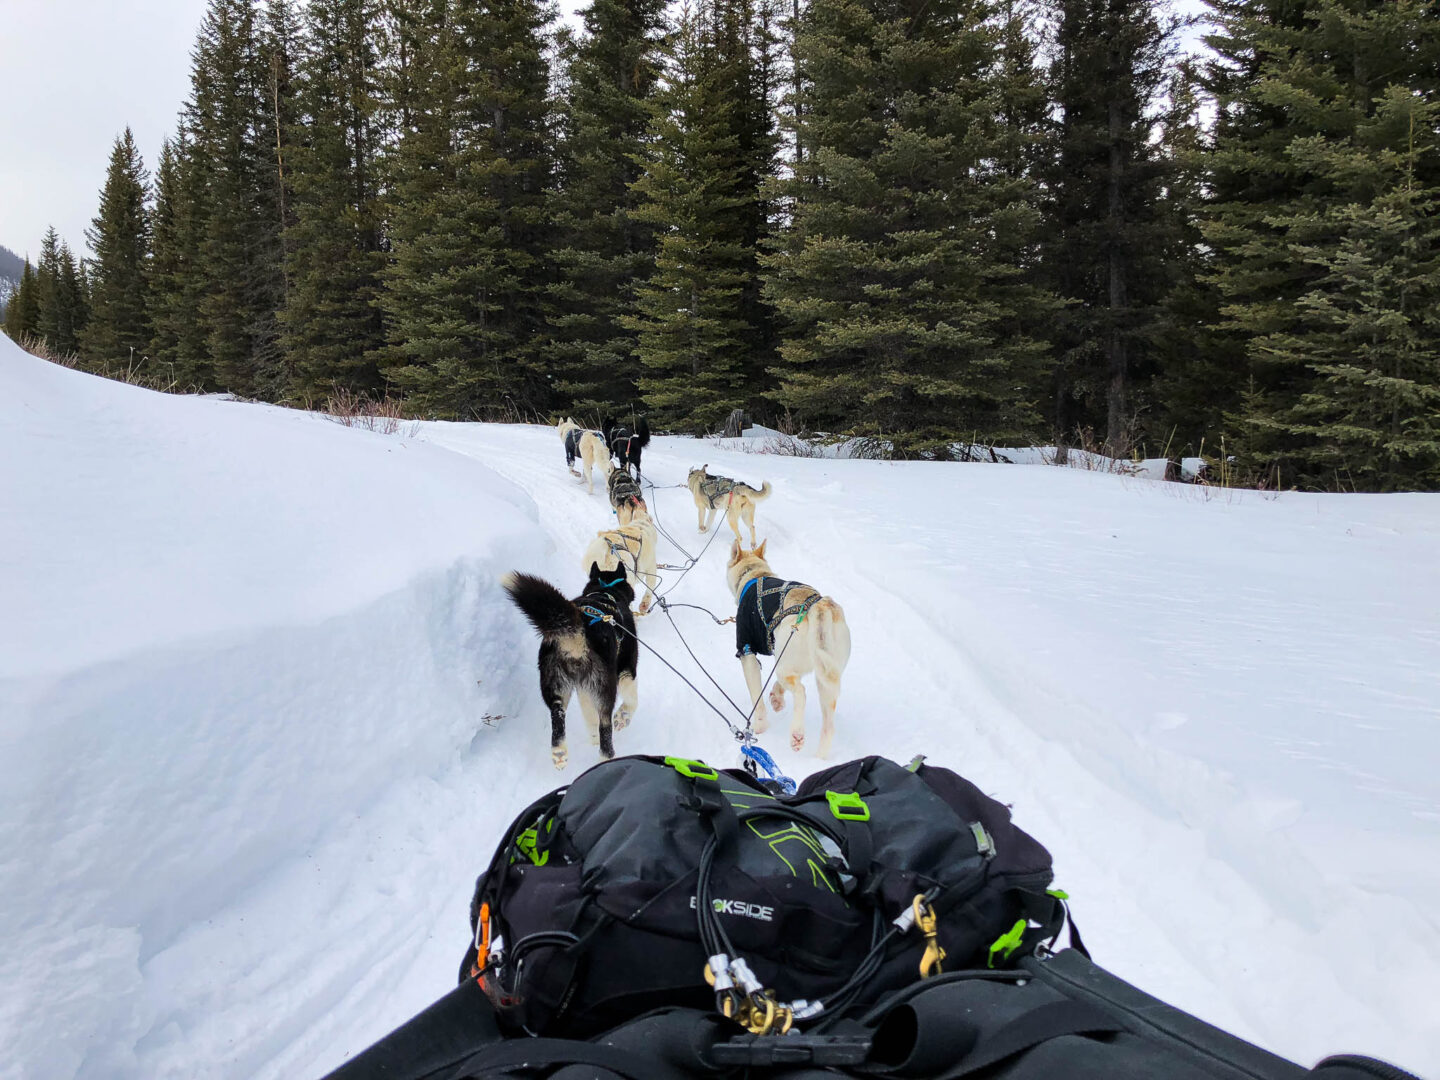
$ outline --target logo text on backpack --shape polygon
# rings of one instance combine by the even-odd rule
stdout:
[[[773,906],[761,905],[738,900],[717,898],[711,901],[712,906],[717,914],[742,916],[760,921],[773,921]],[[690,907],[693,911],[696,907],[696,898],[692,895],[690,899]]]

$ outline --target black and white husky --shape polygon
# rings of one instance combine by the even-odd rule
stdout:
[[[638,479],[641,474],[641,459],[643,450],[650,440],[650,432],[647,419],[642,416],[638,421],[634,430],[624,426],[613,424],[607,417],[602,425],[606,444],[621,469],[631,473]]]
[[[593,562],[583,594],[571,601],[545,580],[518,572],[507,573],[501,584],[542,637],[538,660],[542,697],[550,713],[552,760],[558,770],[567,764],[566,713],[572,693],[577,691],[591,739],[606,760],[614,756],[613,731],[625,728],[633,716],[637,705],[635,676],[639,651],[630,606],[636,594],[623,567],[605,573]]]

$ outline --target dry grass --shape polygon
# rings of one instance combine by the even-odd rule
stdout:
[[[85,361],[75,353],[63,353],[53,349],[45,338],[34,335],[26,335],[17,343],[22,349],[42,359],[60,366],[83,371],[116,381],[164,393],[202,393],[202,389],[194,385],[185,385],[174,375],[173,368],[163,374],[146,356],[133,356],[126,362],[107,362],[96,366]]]

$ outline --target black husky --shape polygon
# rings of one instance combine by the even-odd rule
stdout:
[[[606,444],[619,464],[620,468],[632,473],[637,480],[641,474],[641,457],[643,449],[650,442],[650,432],[646,418],[641,416],[633,432],[623,425],[615,425],[607,417],[602,426]]]
[[[571,693],[578,690],[580,704],[590,732],[592,744],[598,743],[603,758],[613,758],[613,729],[623,729],[634,715],[637,699],[635,679],[638,656],[634,619],[629,608],[636,595],[622,566],[604,573],[592,562],[587,583],[582,595],[570,601],[545,580],[515,571],[506,575],[501,584],[543,638],[538,657],[542,697],[550,712],[552,757],[556,768],[564,768],[568,760],[565,719]],[[616,710],[617,693],[621,703]]]

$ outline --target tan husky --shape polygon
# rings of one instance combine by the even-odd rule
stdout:
[[[772,488],[767,480],[758,490],[742,482],[725,477],[708,474],[704,465],[697,469],[690,469],[687,478],[687,486],[691,492],[697,509],[699,532],[707,532],[720,508],[724,510],[728,522],[737,540],[742,539],[738,525],[742,517],[749,528],[752,547],[756,542],[754,522],[755,504],[771,496]]]
[[[725,577],[737,602],[737,655],[741,660],[754,711],[754,730],[759,733],[768,729],[768,718],[759,704],[762,687],[759,655],[778,655],[768,702],[776,713],[783,709],[786,689],[795,698],[790,741],[794,751],[804,746],[805,691],[799,679],[813,670],[823,718],[817,755],[829,757],[834,734],[834,716],[842,675],[851,651],[850,632],[840,605],[809,586],[775,578],[765,558],[765,542],[747,552],[738,539],[733,543]]]
[[[608,478],[613,468],[610,452],[601,433],[584,429],[571,418],[558,422],[557,427],[565,446],[567,466],[572,474],[580,478],[582,473],[573,466],[578,457],[583,464],[583,476],[589,492],[593,494],[592,468],[598,468],[602,478]]]
[[[593,562],[606,572],[622,567],[629,574],[637,594],[643,584],[645,594],[637,610],[638,614],[647,614],[655,597],[654,590],[659,582],[657,571],[657,529],[643,504],[633,507],[627,523],[615,529],[601,531],[587,547],[581,565],[587,569]]]

